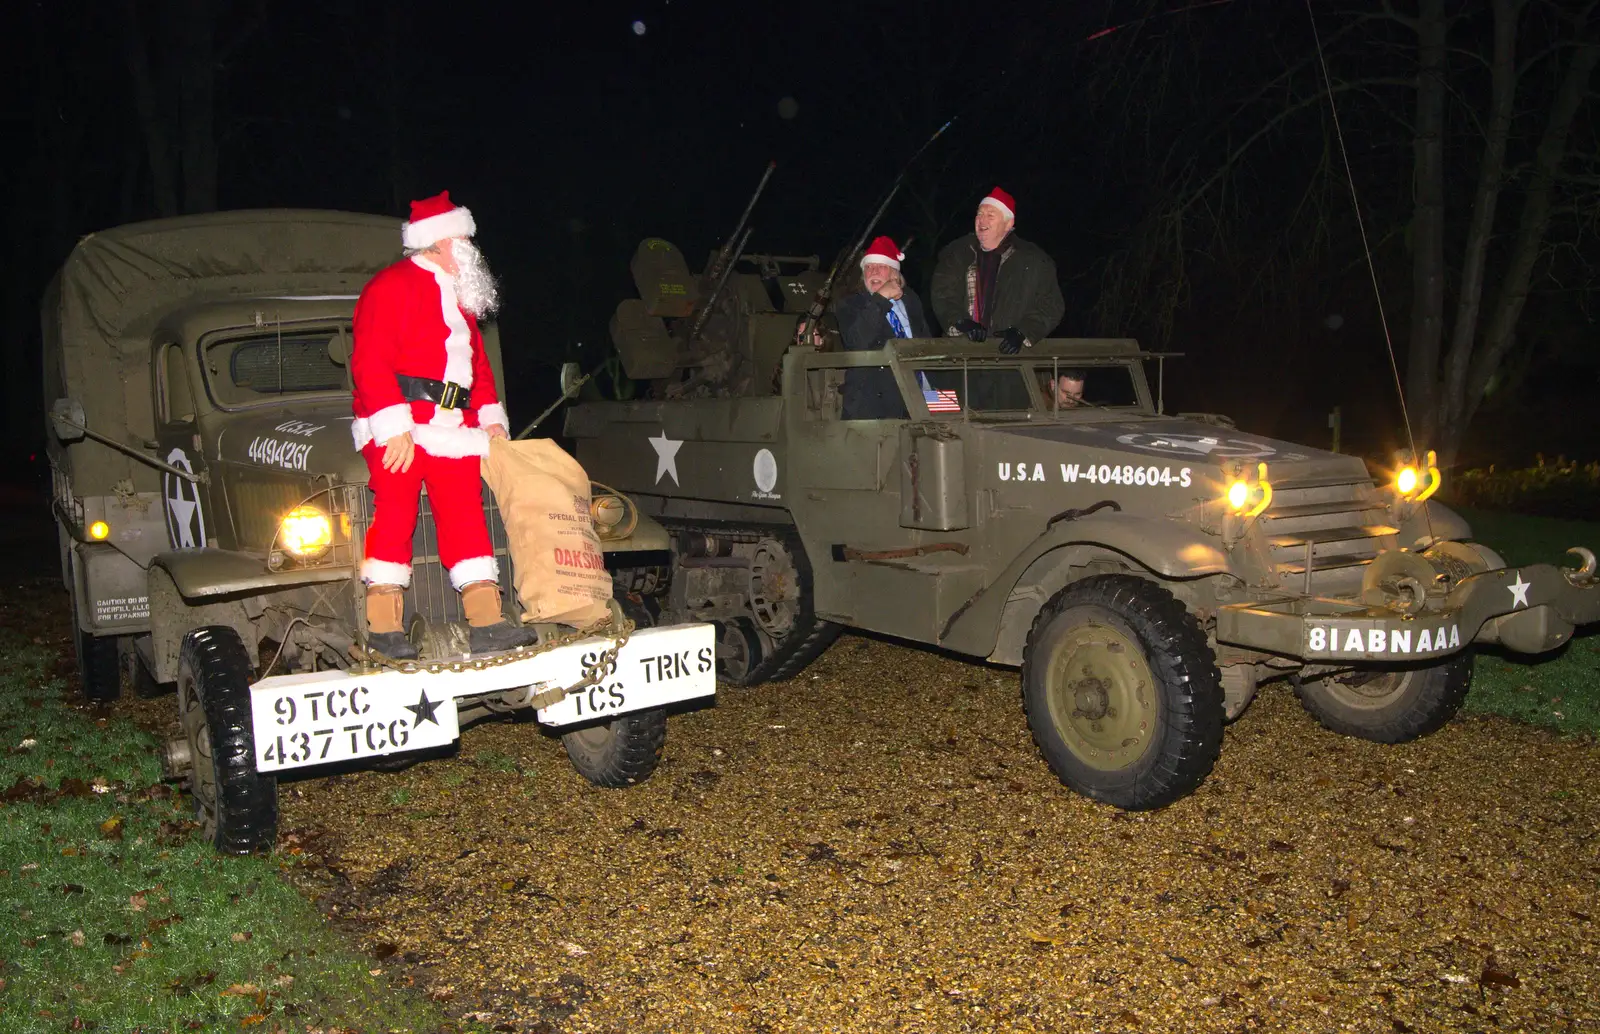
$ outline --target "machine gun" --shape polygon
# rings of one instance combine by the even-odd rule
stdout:
[[[761,179],[733,231],[719,250],[715,259],[705,272],[705,279],[715,285],[694,317],[685,340],[686,345],[692,346],[703,329],[727,282],[728,277],[744,248],[752,231],[746,224],[757,202],[776,167],[776,161],[770,161]]]
[[[865,247],[880,220],[918,159],[955,121],[954,116],[935,131],[902,167],[879,206],[851,246],[839,253],[822,284],[814,296],[805,314],[797,324],[793,340],[796,345],[808,345],[814,330],[831,301],[833,289],[839,275]]]

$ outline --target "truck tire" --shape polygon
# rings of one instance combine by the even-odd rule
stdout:
[[[667,732],[667,713],[663,707],[624,715],[562,734],[561,739],[573,768],[593,785],[609,788],[623,788],[643,781],[651,775],[659,762]],[[618,600],[625,615],[640,629],[656,625],[656,608],[642,598],[637,600],[623,594]]]
[[[1077,581],[1057,593],[1041,610],[1030,629],[1022,670],[1022,702],[1035,743],[1062,783],[1091,798],[1128,810],[1158,809],[1190,793],[1209,775],[1219,754],[1223,733],[1223,694],[1215,658],[1200,624],[1165,588],[1145,579],[1124,575],[1101,575]]]
[[[71,551],[64,547],[63,562],[64,573],[69,590],[74,634],[74,641],[84,699],[90,703],[108,703],[117,700],[121,694],[121,664],[119,656],[118,636],[96,636],[78,626],[79,616],[85,610],[79,606],[78,592]]]
[[[1458,712],[1470,687],[1472,675],[1472,651],[1466,650],[1435,664],[1387,671],[1363,669],[1296,684],[1296,694],[1304,707],[1329,731],[1376,742],[1394,744],[1411,741],[1438,730]]]
[[[667,731],[667,713],[663,707],[644,711],[633,712],[562,734],[561,738],[569,759],[575,770],[593,785],[608,788],[622,788],[644,781],[653,773],[659,762]]]
[[[767,652],[766,642],[749,618],[732,618],[714,622],[716,633],[716,675],[719,680],[735,686],[750,686],[750,675],[761,663]]]
[[[247,651],[237,632],[229,626],[207,626],[188,632],[180,648],[178,679],[180,715],[192,760],[190,787],[205,837],[223,854],[246,854],[271,848],[276,840],[278,813],[275,776],[256,771],[250,698],[251,669]]]
[[[96,636],[82,629],[75,629],[76,651],[84,699],[91,703],[110,703],[120,698],[122,668],[119,656],[118,636]]]

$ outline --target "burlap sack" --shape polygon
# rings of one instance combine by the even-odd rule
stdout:
[[[586,627],[607,618],[613,587],[591,519],[589,478],[578,462],[551,440],[492,440],[482,473],[495,496],[507,534],[526,622],[549,622]]]

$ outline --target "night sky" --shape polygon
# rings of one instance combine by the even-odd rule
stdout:
[[[956,120],[919,162],[879,229],[901,240],[916,234],[906,267],[912,285],[925,288],[935,247],[968,230],[975,202],[997,183],[1019,198],[1018,231],[1055,255],[1069,308],[1058,335],[1127,334],[1192,356],[1168,367],[1169,408],[1231,412],[1246,427],[1326,446],[1326,410],[1344,406],[1348,441],[1375,451],[1392,442],[1398,409],[1370,284],[1346,193],[1321,190],[1323,250],[1309,260],[1297,250],[1311,174],[1327,151],[1328,119],[1316,106],[1259,149],[1215,207],[1239,213],[1229,248],[1249,252],[1255,275],[1209,273],[1204,256],[1188,261],[1184,303],[1169,326],[1141,302],[1110,317],[1094,307],[1141,225],[1184,170],[1218,161],[1283,98],[1239,103],[1312,50],[1305,7],[1265,0],[1197,4],[1136,2],[781,5],[650,0],[540,8],[482,2],[309,4],[269,0],[135,2],[154,72],[178,82],[181,19],[213,10],[218,207],[328,207],[405,216],[405,201],[444,189],[475,212],[481,246],[504,283],[503,335],[513,416],[527,419],[550,397],[556,363],[603,352],[610,311],[632,288],[626,264],[641,237],[666,236],[696,261],[728,234],[769,159],[779,166],[754,216],[750,251],[819,255],[825,268],[860,227],[908,158],[943,122]],[[12,379],[8,410],[11,452],[32,450],[43,433],[38,397],[37,294],[78,234],[158,214],[129,74],[125,3],[42,0],[20,4],[5,41],[12,88],[3,113],[17,147],[3,171],[15,234],[3,306]],[[1348,94],[1352,157],[1375,241],[1390,324],[1403,351],[1409,288],[1404,241],[1409,140]],[[1564,326],[1555,374],[1537,364],[1515,406],[1548,410],[1571,391],[1571,340],[1592,353],[1592,326],[1569,290],[1559,303],[1529,314]],[[1318,6],[1331,61],[1346,74],[1379,74],[1400,48],[1338,38],[1342,8]],[[1595,445],[1587,419],[1550,432],[1573,452]],[[1299,279],[1264,305],[1252,291],[1286,269]],[[1465,52],[1487,39],[1481,15],[1456,41]],[[1402,88],[1386,100],[1403,112],[1410,92]]]

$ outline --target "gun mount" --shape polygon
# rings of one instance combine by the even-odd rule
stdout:
[[[796,324],[826,279],[818,256],[737,253],[723,269],[721,252],[712,252],[701,274],[692,274],[681,250],[666,240],[651,237],[640,243],[629,265],[639,296],[621,301],[610,323],[610,334],[624,371],[630,379],[648,382],[651,398],[748,397],[773,394],[774,376],[793,338]]]

